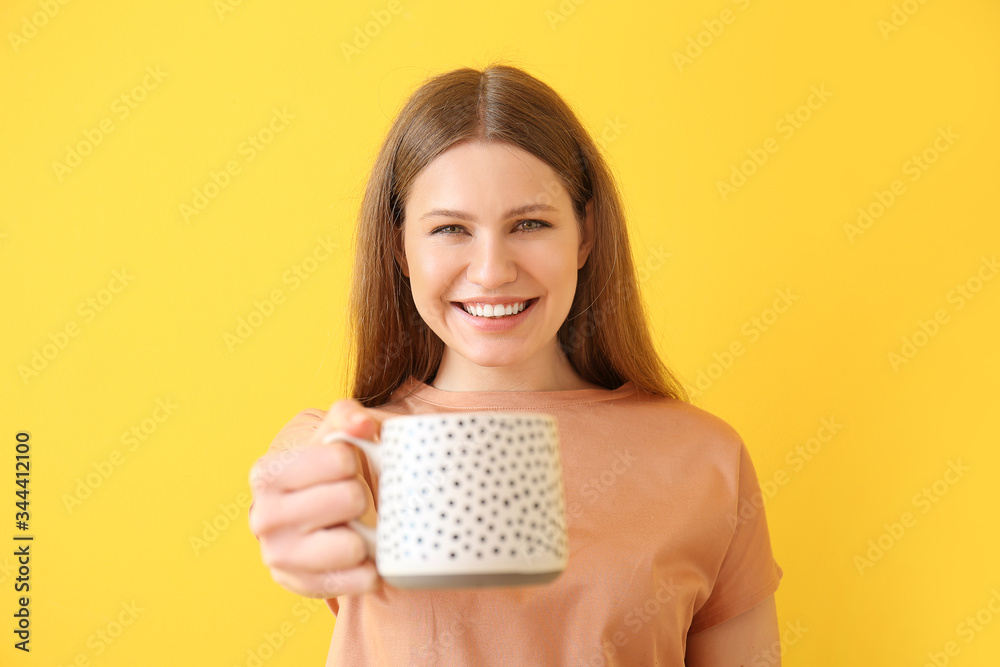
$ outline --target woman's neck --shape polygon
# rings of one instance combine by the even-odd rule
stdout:
[[[560,355],[560,361],[546,368],[535,365],[531,367],[486,367],[475,364],[464,358],[456,359],[446,351],[431,386],[446,391],[555,391],[599,388],[604,387],[587,381],[578,374],[564,355]]]

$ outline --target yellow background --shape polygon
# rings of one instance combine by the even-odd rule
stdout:
[[[321,602],[299,598],[272,582],[246,524],[247,472],[281,426],[301,408],[324,408],[345,394],[343,321],[354,219],[372,158],[402,100],[429,75],[502,58],[525,68],[563,94],[604,146],[625,197],[635,255],[660,350],[691,387],[702,377],[696,403],[732,423],[748,442],[765,494],[774,551],[786,574],[777,595],[785,664],[819,666],[938,664],[995,665],[1000,651],[997,555],[1000,280],[986,267],[1000,249],[996,188],[1000,150],[1000,8],[994,0],[811,3],[782,0],[634,2],[389,2],[327,3],[203,0],[163,3],[8,0],[0,9],[0,280],[3,466],[0,475],[0,663],[7,665],[247,665],[262,654],[267,666],[323,664],[335,619]],[[19,430],[31,437],[31,654],[14,650],[14,438]],[[888,199],[896,179],[904,189],[862,234],[848,235],[860,208]],[[226,182],[195,216],[182,214],[213,181]],[[718,187],[735,169],[753,173],[724,198]],[[762,166],[741,165],[766,144],[773,149]],[[88,153],[68,172],[57,167],[72,150]],[[250,317],[258,324],[237,344],[228,339]],[[780,289],[795,296],[792,305],[771,312]],[[934,139],[950,127],[954,141],[937,154]],[[911,157],[925,153],[934,163],[915,173]],[[797,112],[801,121],[791,136],[781,119]],[[249,136],[269,141],[250,160]],[[239,171],[228,180],[218,174],[231,162]],[[904,339],[918,345],[901,364]],[[959,284],[975,297],[959,302]],[[823,419],[840,424],[831,438]],[[121,439],[135,428],[143,440]]]

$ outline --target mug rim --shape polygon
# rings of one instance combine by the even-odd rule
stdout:
[[[409,421],[430,418],[440,418],[453,419],[485,416],[505,418],[515,418],[519,417],[536,418],[557,421],[556,415],[550,413],[521,410],[480,410],[478,411],[444,412],[433,412],[401,415],[388,417],[382,420],[382,428],[390,421]]]

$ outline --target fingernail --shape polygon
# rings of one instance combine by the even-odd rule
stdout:
[[[368,418],[365,414],[357,413],[351,417],[350,421],[350,425],[354,426],[358,426],[366,422]]]

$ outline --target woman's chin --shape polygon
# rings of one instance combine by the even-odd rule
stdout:
[[[448,345],[445,352],[446,354],[450,351],[457,353],[465,361],[479,367],[486,368],[501,368],[526,367],[529,360],[524,353],[523,344],[515,345],[498,341],[494,344],[479,344],[475,346],[459,346],[455,347]]]

